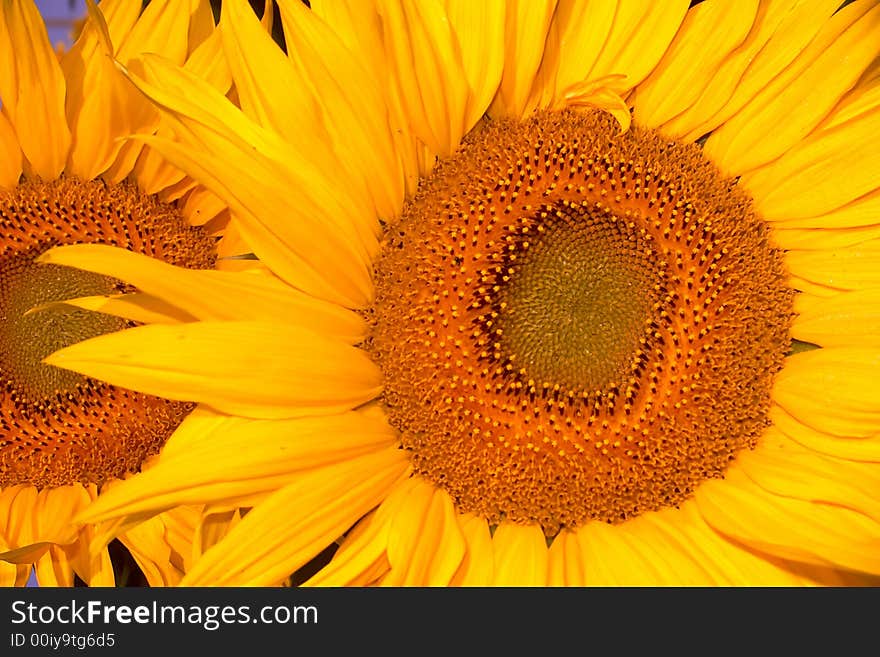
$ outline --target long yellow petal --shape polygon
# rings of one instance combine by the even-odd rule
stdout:
[[[864,437],[880,433],[880,395],[878,391],[877,372],[880,365],[880,349],[862,348],[833,348],[803,352],[789,357],[784,368],[777,376],[773,391],[773,400],[798,420],[820,431],[840,436]]]
[[[770,164],[742,177],[740,182],[751,193],[762,216],[768,220],[781,219],[789,221],[828,213],[878,189],[880,182],[876,173],[880,168],[880,156],[874,140],[880,129],[880,94],[876,94],[876,106],[840,124],[815,133],[805,140],[792,146],[790,150]]]
[[[353,412],[331,416],[275,421],[228,417],[195,441],[190,440],[186,450],[175,445],[176,435],[169,440],[169,446],[150,467],[137,476],[116,484],[77,518],[81,522],[94,522],[128,515],[153,514],[181,505],[235,502],[246,496],[275,491],[297,473],[355,459],[365,454],[382,451],[395,444],[396,436],[387,423]]]
[[[502,521],[495,531],[492,537],[495,557],[493,586],[546,586],[548,573],[548,550],[543,530],[538,525],[521,525]]]
[[[48,39],[47,33],[38,9],[33,3],[17,0],[0,4],[0,97],[3,103],[3,110],[16,130],[19,143],[30,170],[36,175],[48,180],[56,178],[64,168],[70,144],[71,138],[65,115],[64,104],[66,85],[57,57]]]
[[[506,3],[502,0],[491,0],[473,3],[469,0],[445,0],[446,10],[461,53],[462,66],[469,86],[469,91],[463,127],[466,132],[472,128],[486,111],[499,86],[504,66],[504,31]]]
[[[650,76],[635,90],[634,120],[648,127],[658,127],[693,105],[716,74],[720,65],[729,54],[739,48],[752,28],[758,12],[758,0],[732,3],[720,0],[706,0],[689,10],[674,40]],[[705,47],[711,37],[711,47]]]
[[[518,119],[523,117],[534,81],[545,52],[545,43],[556,6],[556,0],[509,0],[505,17],[505,62],[500,86],[489,112],[492,117],[509,117]]]
[[[72,370],[124,387],[171,399],[201,402],[218,410],[248,417],[272,419],[341,412],[374,398],[381,387],[381,373],[367,355],[359,349],[299,327],[257,322],[199,322],[188,324],[143,326],[86,340],[56,352],[45,359],[46,363]]]
[[[120,541],[125,545],[140,568],[150,586],[174,586],[178,584],[183,575],[182,569],[174,566],[171,547],[165,539],[165,525],[159,517],[153,517],[134,527],[120,537]]]
[[[317,554],[353,525],[355,521],[381,502],[408,467],[408,459],[399,449],[393,449],[308,472],[297,478],[253,509],[235,526],[223,540],[205,553],[182,581],[181,585],[228,585],[263,586],[276,585]]]
[[[72,266],[124,280],[146,293],[160,299],[201,320],[252,320],[288,323],[306,327],[318,333],[339,337],[351,343],[361,340],[366,330],[364,321],[355,313],[330,303],[312,298],[286,285],[273,277],[256,272],[225,272],[206,270],[195,270],[178,267],[129,251],[98,244],[80,244],[51,249],[40,256],[39,262]]]
[[[599,56],[611,30],[617,6],[616,0],[600,0],[593,2],[579,2],[575,0],[558,0],[548,32],[541,64],[533,82],[529,103],[524,110],[531,111],[533,104],[544,107],[554,104],[568,88],[588,79],[588,74]]]
[[[678,0],[647,4],[639,0],[618,0],[613,22],[600,52],[588,75],[589,79],[597,79],[608,75],[621,74],[626,76],[626,90],[631,89],[643,81],[657,65],[678,31],[689,7],[688,0]]]
[[[761,0],[753,26],[742,45],[731,52],[720,62],[716,71],[696,102],[679,114],[662,125],[662,133],[688,141],[695,141],[716,128],[733,115],[777,73],[791,62],[840,4],[837,0]]]
[[[673,548],[680,551],[699,565],[711,582],[726,586],[787,586],[809,584],[802,576],[782,563],[775,562],[738,544],[729,541],[706,524],[695,501],[691,498],[675,509],[665,509],[659,512],[646,514],[644,522],[662,532]]]
[[[235,213],[242,233],[257,255],[281,277],[304,290],[352,306],[363,305],[371,293],[368,266],[372,247],[365,244],[357,226],[362,221],[357,210],[347,205],[344,180],[337,179],[330,172],[317,169],[304,155],[294,152],[275,134],[264,130],[247,119],[216,90],[183,70],[168,66],[155,58],[150,58],[147,68],[152,80],[160,83],[162,88],[142,80],[136,81],[143,91],[169,111],[168,115],[178,123],[179,134],[199,147],[197,156],[192,149],[166,139],[142,138],[172,162],[224,199]],[[276,194],[276,189],[286,189],[285,195]]]
[[[857,290],[880,286],[880,269],[876,265],[880,252],[880,240],[871,240],[845,248],[830,250],[793,250],[786,253],[786,263],[791,273],[814,283],[838,290]]]
[[[409,494],[418,484],[414,477],[403,478],[396,484],[376,510],[366,515],[342,540],[340,547],[328,564],[304,584],[308,586],[354,586],[371,584],[390,569],[386,554],[391,519],[395,516],[400,506],[406,504]]]
[[[769,416],[775,428],[779,429],[790,439],[818,453],[842,459],[874,463],[880,462],[880,435],[875,435],[864,438],[832,435],[813,428],[796,418],[778,405],[774,405],[771,409]]]
[[[20,147],[12,125],[4,114],[0,113],[0,190],[8,190],[13,188],[18,184],[22,171],[22,156]]]
[[[824,457],[792,441],[777,429],[771,427],[761,438],[759,445],[753,450],[744,452],[737,457],[737,462],[742,470],[758,485],[773,494],[801,500],[824,503],[847,508],[860,512],[880,522],[880,497],[876,496],[880,485],[880,470],[874,465]]]
[[[307,97],[319,108],[322,122],[330,138],[327,144],[337,156],[340,169],[346,171],[367,205],[371,204],[377,214],[387,219],[399,215],[404,195],[404,181],[400,174],[384,96],[378,81],[364,65],[362,52],[352,52],[335,32],[333,24],[327,24],[300,2],[281,2],[279,7],[289,57],[295,68],[302,72]],[[293,137],[294,142],[302,140],[302,129],[297,129]],[[378,231],[378,226],[374,222],[371,229]]]
[[[807,46],[841,4],[836,0],[761,0],[767,8],[760,23],[756,25],[743,47],[731,54],[720,67],[717,78],[712,80],[698,101],[669,125],[671,134],[678,134],[687,127],[681,138],[686,141],[694,141],[717,128],[741,110],[759,92],[786,69]],[[753,46],[764,38],[782,9],[788,12],[757,53],[753,54]]]
[[[468,88],[460,52],[444,7],[439,0],[423,0],[415,3],[409,0],[401,3],[380,1],[378,6],[385,30],[386,53],[401,89],[401,97],[414,132],[431,150],[443,157],[449,156],[457,146],[464,133],[465,114],[468,98]]]
[[[548,586],[585,586],[587,581],[585,573],[587,569],[582,548],[577,533],[569,530],[563,530],[553,540],[548,553],[549,570],[548,575]]]
[[[687,548],[687,542],[665,531],[665,523],[652,521],[643,515],[632,520],[612,526],[601,522],[590,522],[579,529],[577,535],[584,552],[585,583],[590,586],[705,586],[717,583],[714,575]]]
[[[753,98],[745,107],[712,134],[704,146],[704,151],[726,174],[740,174],[753,170],[777,158],[808,135],[828,114],[839,100],[855,83],[878,54],[880,39],[880,6],[869,2],[852,2],[836,13],[826,22],[818,35],[800,55]]]
[[[757,550],[786,559],[824,566],[839,567],[876,574],[880,573],[880,525],[861,513],[837,506],[794,499],[775,495],[761,488],[734,462],[728,469],[723,480],[713,479],[703,483],[695,492],[695,500],[706,522],[716,530],[736,541]]]
[[[416,477],[417,485],[413,486],[406,502],[398,507],[397,512],[390,522],[388,538],[387,555],[391,569],[382,584],[389,586],[447,586],[460,566],[465,553],[465,542],[456,518],[456,511],[448,493],[431,483]]]
[[[113,39],[120,42],[136,22],[140,9],[135,3],[116,2],[102,2],[100,11],[92,2],[87,4],[89,19],[84,25],[81,35],[61,59],[61,66],[67,81],[66,115],[73,135],[66,169],[70,174],[88,180],[105,171],[113,162],[123,145],[119,138],[132,132],[133,126],[129,103],[142,104],[144,99],[135,98],[136,90],[116,69],[113,61],[114,51]]]
[[[488,524],[485,519],[469,512],[458,517],[458,524],[465,541],[466,549],[464,557],[450,584],[454,586],[490,586],[494,579],[494,548]]]
[[[826,299],[819,300],[809,295],[797,295],[795,308],[798,313],[793,322],[792,331],[795,338],[826,347],[852,347],[867,346],[880,347],[880,287],[871,289],[841,293]]]

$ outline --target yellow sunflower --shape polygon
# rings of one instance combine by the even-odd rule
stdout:
[[[31,0],[5,0],[0,6],[0,353],[0,584],[23,585],[34,567],[40,586],[73,585],[76,576],[89,585],[112,585],[115,577],[107,548],[88,549],[101,532],[98,526],[73,524],[73,517],[117,481],[139,470],[145,459],[155,454],[193,406],[190,402],[169,401],[103,383],[41,362],[45,356],[76,341],[143,322],[170,322],[194,316],[112,278],[39,262],[40,255],[54,246],[85,242],[116,246],[183,267],[210,270],[225,252],[235,251],[235,235],[218,238],[230,216],[224,205],[211,193],[142,144],[123,140],[129,134],[161,131],[159,114],[119,71],[114,61],[133,62],[145,52],[156,52],[211,81],[225,94],[231,83],[208,1],[153,1],[143,10],[140,2],[109,0],[89,7],[90,15],[73,47],[59,56],[52,50],[42,18]],[[201,508],[177,508],[130,529],[113,528],[153,585],[178,582],[193,555],[192,542],[204,533]]]
[[[182,584],[274,585],[308,564],[313,585],[750,585],[855,584],[880,574],[880,398],[874,376],[880,361],[880,150],[880,7],[875,1],[777,0],[640,3],[615,0],[491,2],[278,2],[286,49],[276,47],[242,0],[224,0],[219,29],[242,110],[189,72],[153,56],[130,76],[172,123],[176,138],[142,139],[229,204],[245,242],[271,271],[274,299],[254,321],[207,321],[144,326],[81,342],[51,355],[50,363],[146,393],[199,403],[149,469],[109,490],[80,515],[81,521],[138,520],[185,503],[249,508],[242,520],[189,570]],[[118,271],[134,256],[106,248],[68,247],[50,251],[48,260],[99,273]],[[188,287],[188,271],[156,263],[164,274],[166,302]]]

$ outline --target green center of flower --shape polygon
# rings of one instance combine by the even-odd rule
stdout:
[[[651,309],[656,300],[655,286],[660,276],[657,255],[647,234],[610,213],[573,205],[565,201],[555,206],[547,206],[541,211],[542,221],[532,226],[524,225],[515,232],[519,235],[509,242],[506,260],[492,313],[499,348],[513,365],[543,388],[559,385],[572,389],[584,388],[598,390],[627,374],[632,354],[637,348],[651,318]]]
[[[0,260],[0,367],[16,384],[16,392],[21,401],[32,403],[73,392],[86,381],[86,376],[42,363],[42,359],[59,349],[89,338],[125,328],[127,324],[125,320],[109,315],[87,311],[71,306],[53,303],[84,296],[118,294],[122,288],[118,281],[91,273],[53,265],[35,264],[31,253],[23,252]]]

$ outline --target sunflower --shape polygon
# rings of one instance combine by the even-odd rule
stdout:
[[[196,276],[223,263],[217,258],[235,249],[234,230],[221,237],[229,217],[225,206],[211,193],[142,144],[123,139],[132,133],[161,132],[160,115],[117,69],[113,57],[124,65],[146,52],[156,52],[214,82],[224,93],[231,85],[208,2],[151,2],[148,7],[126,0],[104,0],[98,9],[93,3],[76,43],[64,54],[53,53],[42,18],[31,0],[13,0],[0,3],[0,384],[0,580],[5,585],[23,585],[34,567],[40,586],[73,585],[76,577],[90,585],[113,585],[115,578],[106,540],[100,549],[89,549],[103,535],[100,526],[73,524],[72,517],[116,483],[137,470],[155,453],[193,407],[191,402],[169,401],[106,384],[41,362],[50,353],[76,341],[146,322],[172,322],[191,315],[111,276],[81,272],[40,261],[40,256],[55,245],[81,243],[120,247],[131,255],[185,267]],[[112,528],[153,585],[178,581],[193,554],[192,543],[206,521],[198,507],[175,509],[132,527]]]
[[[865,583],[880,574],[880,397],[877,393],[880,227],[880,161],[874,137],[880,127],[880,5],[868,1],[638,2],[595,1],[310,3],[278,2],[286,48],[277,48],[242,0],[225,0],[219,28],[241,109],[196,76],[155,56],[129,76],[173,125],[175,137],[142,139],[229,204],[245,242],[271,273],[274,299],[254,321],[205,321],[149,325],[94,338],[55,352],[49,363],[162,398],[199,401],[149,469],[115,486],[78,516],[82,522],[135,521],[183,504],[248,509],[241,520],[189,570],[182,584],[273,585],[309,570],[308,585],[773,585]],[[129,253],[66,246],[50,252],[48,260],[98,274],[120,269]],[[163,264],[168,295],[187,287],[189,272]]]

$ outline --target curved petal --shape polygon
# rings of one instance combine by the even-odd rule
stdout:
[[[858,79],[877,56],[880,39],[880,6],[868,1],[848,4],[830,18],[805,50],[734,116],[712,133],[704,146],[705,153],[727,174],[741,174],[757,168],[777,158],[812,132]]]
[[[846,292],[821,300],[809,295],[800,295],[796,296],[795,308],[798,313],[792,324],[792,334],[798,339],[826,347],[852,347],[867,346],[880,347],[880,287],[863,290]]]
[[[716,530],[736,541],[757,550],[786,559],[824,566],[839,567],[876,574],[880,573],[880,525],[861,513],[836,506],[774,495],[757,485],[737,463],[730,466],[723,480],[708,480],[695,491],[696,502],[706,522]]]
[[[481,517],[468,513],[458,517],[458,524],[465,541],[466,549],[464,557],[450,585],[455,586],[490,586],[494,579],[494,551],[492,538],[487,521]]]
[[[272,419],[334,413],[350,409],[375,397],[381,388],[381,373],[365,353],[343,343],[298,327],[257,322],[199,322],[190,324],[143,326],[86,340],[56,352],[45,359],[46,363],[72,370],[124,387],[171,399],[200,402],[222,411],[248,417]]]
[[[248,497],[277,490],[298,473],[355,459],[366,454],[385,450],[396,443],[395,433],[383,420],[373,419],[356,411],[338,415],[290,420],[250,420],[233,417],[220,417],[217,422],[201,422],[191,415],[169,440],[167,449],[143,472],[112,487],[76,518],[81,522],[94,522],[129,515],[154,514],[180,505],[238,502]]]
[[[783,370],[777,375],[773,392],[773,401],[803,423],[825,433],[841,436],[865,437],[880,433],[880,393],[878,387],[877,372],[880,367],[880,349],[864,348],[820,349],[800,353],[789,357]]]
[[[456,512],[451,499],[445,491],[416,476],[417,485],[413,486],[405,503],[401,504],[390,522],[388,537],[387,554],[390,570],[382,583],[387,586],[445,586],[449,584],[464,558],[465,542],[456,518]]]
[[[71,140],[64,109],[66,83],[56,55],[49,42],[47,32],[37,7],[31,2],[14,1],[0,4],[0,95],[5,113],[15,128],[22,153],[27,161],[26,167],[36,175],[48,180],[56,178],[64,168]]]
[[[732,3],[721,0],[705,0],[689,10],[674,40],[650,76],[635,89],[634,120],[652,129],[658,127],[693,105],[716,74],[722,62],[745,41],[756,19],[758,12],[758,0]],[[705,46],[711,34],[711,48]]]
[[[504,522],[496,528],[492,538],[495,558],[493,586],[545,586],[548,578],[548,551],[545,535],[538,525],[522,525]]]
[[[254,508],[236,525],[222,541],[206,551],[182,580],[181,585],[224,585],[267,586],[276,585],[339,537],[362,516],[380,503],[408,468],[408,458],[397,448],[310,471],[298,477]]]
[[[490,107],[489,114],[494,117],[503,117],[522,118],[526,110],[531,90],[545,53],[545,43],[556,6],[557,0],[509,0],[505,17],[505,62],[499,89]]]
[[[331,303],[312,298],[286,285],[274,278],[258,272],[225,272],[177,267],[137,253],[100,244],[78,244],[51,249],[40,255],[39,262],[71,266],[120,279],[200,320],[253,320],[301,325],[318,333],[339,337],[351,343],[361,340],[366,332],[365,322],[355,313]]]
[[[22,171],[22,152],[13,128],[7,117],[0,112],[0,191],[12,189],[18,184]]]

